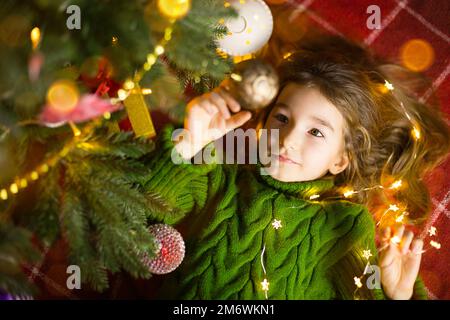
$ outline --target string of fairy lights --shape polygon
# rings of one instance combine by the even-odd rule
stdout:
[[[378,185],[364,188],[359,190],[355,190],[350,187],[346,187],[342,188],[341,195],[329,197],[322,199],[320,194],[313,194],[309,196],[309,201],[332,200],[347,199],[352,197],[353,195],[375,189],[394,190],[398,190],[403,187],[403,183],[402,179],[397,179],[388,186]],[[395,213],[395,222],[399,223],[403,223],[408,214],[405,206],[404,208],[398,204],[394,203],[390,203],[387,209],[383,212],[376,225],[378,227],[389,213]],[[368,261],[362,275],[355,275],[353,279],[356,287],[354,294],[355,299],[357,299],[357,293],[359,289],[363,287],[362,278],[368,273],[371,268],[370,257],[372,257],[372,253],[370,249],[367,248],[362,250],[361,256]],[[268,295],[270,283],[268,279],[267,272],[264,263],[264,256],[266,253],[266,245],[264,242],[260,260],[264,275],[264,279],[260,282],[261,289],[264,293],[266,299],[268,299]],[[400,103],[406,116],[412,125],[411,134],[414,140],[417,141],[421,139],[421,132],[419,124],[410,116],[404,107],[403,103]],[[271,225],[275,230],[282,228],[282,220],[274,219]],[[389,242],[396,245],[400,244],[401,240],[397,235],[393,235],[389,240]],[[386,91],[393,91],[394,87],[389,81],[385,80],[384,87]],[[432,248],[439,249],[441,248],[441,244],[434,240],[430,240],[429,244]],[[437,229],[432,225],[427,232],[431,236],[436,236]],[[419,253],[422,254],[430,249],[424,249]],[[385,249],[384,246],[377,251],[381,251]]]
[[[167,44],[172,38],[173,26],[176,21],[186,15],[190,9],[191,5],[190,0],[179,0],[175,1],[167,0],[158,0],[158,8],[168,21],[168,25],[164,30],[164,35],[158,42],[153,51],[147,55],[146,61],[139,70],[135,72],[134,77],[125,80],[121,88],[117,92],[117,97],[110,98],[111,105],[121,103],[127,99],[130,95],[136,93],[144,95],[152,93],[152,89],[146,88],[140,89],[139,84],[145,73],[150,71],[161,55],[165,52],[165,48]],[[44,175],[54,166],[58,163],[75,148],[82,147],[85,140],[88,135],[95,127],[102,122],[95,118],[91,123],[80,130],[73,121],[68,121],[73,133],[73,138],[58,152],[29,172],[21,176],[15,178],[13,182],[7,187],[0,188],[0,200],[6,201],[12,196],[17,194]],[[42,34],[39,27],[34,27],[30,32],[30,38],[33,52],[37,51],[42,39]],[[108,111],[102,115],[104,119],[109,120],[111,115]],[[117,44],[119,38],[112,36],[112,44]],[[25,123],[39,123],[36,121],[30,121]],[[51,86],[48,91],[52,90]]]

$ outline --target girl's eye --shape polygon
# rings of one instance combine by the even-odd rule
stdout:
[[[309,131],[313,136],[320,137],[324,137],[324,136],[321,132],[321,131],[315,128],[314,128]]]
[[[279,113],[274,116],[278,121],[279,121],[283,123],[287,124],[289,119],[288,118],[288,117],[280,113]]]

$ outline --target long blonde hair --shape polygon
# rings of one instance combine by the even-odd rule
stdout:
[[[386,186],[395,181],[401,179],[403,185],[397,190],[374,188],[354,195],[353,200],[368,206],[376,216],[378,204],[394,201],[403,204],[413,222],[420,222],[432,208],[429,193],[422,179],[424,174],[439,164],[450,151],[450,130],[437,103],[423,103],[413,94],[418,86],[426,83],[423,77],[413,73],[398,65],[384,62],[359,45],[335,36],[329,36],[306,41],[297,46],[297,50],[277,67],[281,80],[281,90],[289,82],[316,87],[339,109],[346,121],[345,144],[350,163],[346,169],[335,177],[336,186],[351,186],[355,191],[378,185]],[[268,106],[260,117],[264,124],[272,106]],[[390,90],[389,84],[393,84],[394,90]]]

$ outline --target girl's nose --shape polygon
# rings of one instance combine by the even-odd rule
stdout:
[[[281,143],[282,147],[286,148],[289,151],[299,150],[300,144],[300,142],[299,135],[294,133],[293,130],[291,130],[284,135],[283,135]]]

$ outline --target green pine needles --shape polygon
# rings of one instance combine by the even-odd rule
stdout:
[[[96,92],[101,82],[98,78],[98,62],[104,58],[109,66],[108,86],[120,85],[125,79],[132,77],[164,34],[168,21],[159,11],[155,1],[135,0],[103,0],[45,1],[37,0],[21,1],[5,0],[0,5],[0,190],[5,190],[7,197],[0,200],[0,289],[14,295],[32,294],[36,292],[23,273],[21,266],[34,264],[40,258],[32,242],[48,248],[58,240],[66,241],[69,251],[68,262],[80,266],[82,281],[100,292],[108,287],[108,274],[125,271],[135,277],[148,278],[152,275],[142,261],[143,255],[154,256],[155,248],[154,240],[147,230],[149,224],[162,221],[168,216],[177,217],[180,213],[158,193],[145,191],[142,186],[150,172],[145,163],[156,151],[153,141],[142,138],[136,139],[132,132],[117,132],[110,127],[127,116],[124,110],[115,112],[109,120],[96,120],[77,124],[83,134],[76,138],[68,124],[54,128],[42,125],[37,120],[45,104],[48,88],[57,80],[66,79],[76,82],[80,95]],[[193,0],[188,14],[173,25],[172,38],[166,47],[164,55],[143,78],[140,84],[142,88],[151,88],[154,93],[144,98],[151,109],[165,110],[176,123],[184,118],[185,101],[183,90],[188,84],[200,93],[208,90],[218,84],[232,67],[232,60],[218,57],[214,40],[227,31],[218,21],[237,15],[232,9],[224,7],[222,2],[211,0]],[[29,180],[28,186],[21,186],[19,179],[50,159],[57,159],[34,181]],[[65,25],[69,15],[66,11],[68,5],[79,6],[81,15],[80,29],[70,29]],[[35,27],[39,27],[42,37],[37,48],[33,49],[30,39],[30,31]],[[40,66],[30,65],[30,58],[37,52],[43,56]],[[19,192],[10,192],[10,184],[19,181]],[[37,79],[29,76],[32,68],[37,75]]]

